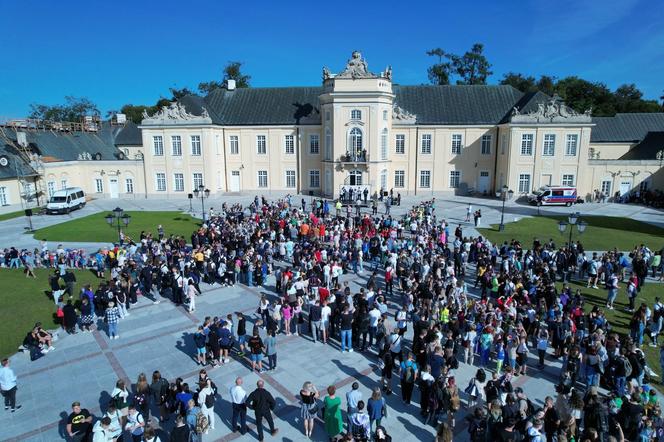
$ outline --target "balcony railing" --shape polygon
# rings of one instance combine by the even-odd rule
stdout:
[[[340,161],[346,163],[363,163],[368,162],[368,156],[365,150],[363,152],[355,154],[349,153],[344,154],[340,157]]]

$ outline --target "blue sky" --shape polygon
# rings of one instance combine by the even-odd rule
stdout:
[[[460,54],[476,42],[483,42],[494,72],[489,83],[497,83],[505,72],[514,71],[532,75],[548,74],[560,77],[574,75],[608,84],[612,89],[625,82],[635,82],[649,98],[658,98],[664,91],[664,6],[657,0],[610,0],[442,1],[274,1],[172,1],[54,2],[27,0],[1,0],[0,33],[4,54],[0,69],[0,117],[21,117],[28,113],[30,103],[59,104],[65,95],[85,96],[97,103],[102,112],[127,104],[152,104],[172,86],[195,88],[199,82],[220,78],[223,66],[230,60],[241,60],[253,86],[319,85],[324,64],[334,72],[342,69],[352,50],[361,50],[371,70],[378,71],[392,64],[395,82],[403,84],[427,83],[426,68],[435,60],[424,53],[435,46]]]

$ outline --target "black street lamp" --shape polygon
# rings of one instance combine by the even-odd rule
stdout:
[[[511,199],[515,193],[505,185],[500,190],[495,193],[497,197],[502,199],[501,219],[499,227],[499,231],[504,231],[505,226],[504,225],[504,216],[505,206],[506,200]]]
[[[112,227],[115,223],[118,233],[118,240],[121,247],[123,244],[122,232],[121,231],[123,224],[126,228],[129,224],[131,219],[131,216],[123,212],[123,209],[117,207],[105,217],[106,222]]]
[[[561,234],[563,234],[567,228],[568,224],[570,226],[569,231],[568,247],[571,251],[572,243],[572,236],[574,228],[573,226],[576,226],[578,233],[581,234],[584,232],[588,224],[585,221],[581,220],[581,216],[579,212],[571,213],[568,217],[568,223],[562,220],[558,223],[558,227]]]
[[[205,222],[205,209],[204,202],[205,198],[209,197],[210,191],[211,190],[204,188],[206,187],[202,184],[197,187],[193,192],[196,198],[200,198],[201,200],[202,212],[202,220],[204,224]]]

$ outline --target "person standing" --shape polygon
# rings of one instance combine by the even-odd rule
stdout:
[[[159,408],[159,422],[162,423],[166,421],[169,417],[168,405],[169,393],[169,384],[167,380],[162,377],[160,371],[154,371],[152,375],[152,382],[150,386],[150,390],[153,397]]]
[[[264,344],[261,338],[260,339],[258,328],[254,327],[253,335],[250,339],[248,343],[251,352],[250,356],[252,368],[252,372],[258,368],[259,373],[263,371],[262,360],[263,358]]]
[[[214,413],[215,393],[212,386],[212,382],[210,378],[206,378],[205,381],[201,381],[199,385],[200,390],[198,394],[198,403],[201,409],[201,411],[208,421],[210,431],[215,429],[215,417]]]
[[[343,423],[341,411],[341,399],[335,396],[336,388],[332,385],[327,388],[328,397],[327,395],[324,399],[324,419],[325,429],[330,439],[333,439],[343,431]]]
[[[312,435],[317,409],[317,401],[319,397],[319,394],[312,382],[305,382],[299,394],[301,402],[301,417],[304,423],[304,428],[306,436],[310,439]]]
[[[247,432],[246,417],[246,412],[247,408],[246,404],[247,394],[243,387],[242,388],[243,381],[242,377],[236,377],[235,384],[230,390],[230,398],[233,412],[232,415],[231,427],[233,432],[239,431],[243,435]],[[240,421],[240,427],[237,426],[238,418]]]
[[[353,314],[350,310],[349,306],[345,305],[342,312],[341,317],[340,327],[341,333],[341,352],[349,351],[347,352],[353,352],[352,343],[352,338]]]
[[[370,429],[373,429],[374,423],[376,424],[376,427],[381,427],[381,422],[383,417],[387,417],[387,411],[385,399],[382,397],[380,387],[374,387],[372,393],[372,394],[367,403],[367,411],[369,416],[370,422]]]
[[[275,370],[277,366],[277,342],[274,329],[270,329],[268,332],[268,337],[264,340],[265,347],[265,351],[268,358],[269,370]]]
[[[1,363],[0,374],[0,389],[5,401],[5,410],[11,409],[12,413],[21,408],[21,405],[16,406],[17,378],[14,372],[9,366],[10,362],[8,358],[4,358]]]
[[[350,416],[357,411],[357,405],[362,399],[362,394],[359,390],[359,382],[353,382],[351,391],[347,392],[346,396],[347,406],[347,417],[350,419]],[[349,421],[349,427],[350,425],[350,420]]]
[[[131,433],[132,441],[135,442],[142,442],[143,436],[145,425],[145,419],[132,403],[129,407],[125,429]]]
[[[400,365],[401,369],[401,381],[402,399],[405,404],[410,405],[412,394],[417,377],[417,372],[418,368],[412,353],[409,353],[406,361],[402,361]]]
[[[259,442],[264,440],[263,428],[263,418],[267,421],[271,435],[275,436],[279,430],[274,425],[272,413],[276,405],[275,399],[268,391],[264,389],[264,380],[257,380],[257,387],[247,398],[246,403],[248,408],[254,410]]]
[[[470,204],[469,203],[466,209],[466,215],[465,222],[469,222],[470,220],[471,215],[472,211],[472,205]]]
[[[117,326],[119,321],[120,314],[118,309],[113,301],[108,303],[108,307],[105,312],[105,317],[108,327],[108,335],[110,339],[118,339],[119,337],[117,330]]]
[[[86,441],[92,428],[91,424],[93,419],[88,410],[84,408],[81,408],[80,402],[77,401],[72,403],[72,412],[68,417],[66,428],[67,433],[73,442]]]

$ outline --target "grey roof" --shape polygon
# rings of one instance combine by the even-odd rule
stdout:
[[[631,149],[621,157],[618,159],[623,160],[655,160],[658,152],[664,149],[664,131],[660,131],[658,132],[648,132],[642,141]]]
[[[131,121],[127,121],[124,126],[116,135],[114,144],[117,146],[142,146],[142,136],[141,131],[136,124]]]
[[[4,167],[0,165],[0,180],[15,178],[21,176],[32,176],[37,175],[36,171],[27,163],[13,147],[4,143],[0,143],[0,156],[5,156],[8,160],[8,165]]]
[[[80,153],[87,153],[91,155],[100,154],[102,160],[117,160],[120,152],[115,146],[115,138],[122,130],[123,126],[112,126],[107,122],[103,122],[98,132],[65,132],[35,129],[19,129],[26,133],[27,142],[32,151],[42,156],[44,162],[65,161],[77,160]],[[4,127],[2,132],[16,144],[16,129]],[[0,144],[5,145],[6,148],[15,149],[6,139],[0,137]]]
[[[594,117],[592,120],[595,125],[592,130],[591,135],[591,142],[637,142],[643,140],[648,132],[664,131],[664,113],[619,113],[612,117]]]
[[[222,125],[285,125],[302,124],[320,124],[318,96],[323,93],[322,87],[285,87],[283,88],[242,88],[231,91],[222,88],[212,91],[203,101],[197,96],[185,96],[180,101],[192,114],[200,114],[202,105],[207,109],[214,123]],[[394,85],[393,89],[395,96],[395,103],[405,110],[416,115],[418,124],[497,124],[504,120],[523,93],[508,85],[483,86],[477,85],[469,86],[453,85],[443,86],[429,85],[407,86]]]
[[[320,124],[318,96],[323,93],[322,87],[285,87],[283,88],[240,88],[229,91],[223,88],[214,90],[205,98],[203,103],[215,124],[226,125],[275,125]],[[196,101],[189,95],[187,101],[181,100],[190,112],[197,114]]]
[[[392,87],[395,94],[395,103],[405,110],[417,116],[417,124],[438,124],[445,125],[468,124],[497,124],[503,121],[518,100],[522,97],[523,93],[508,85],[448,85],[440,86],[434,85],[398,86]]]

